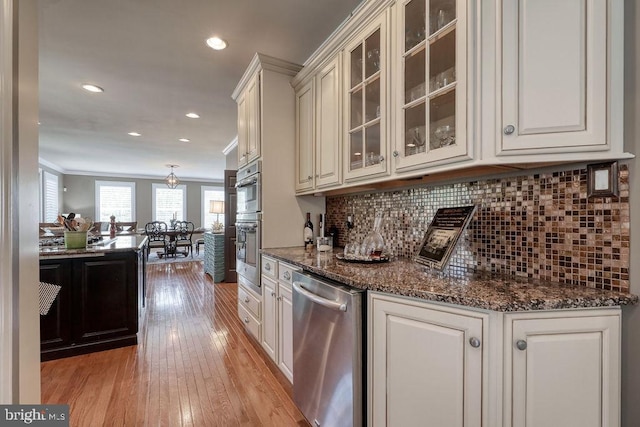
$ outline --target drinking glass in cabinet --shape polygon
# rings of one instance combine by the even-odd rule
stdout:
[[[363,167],[363,157],[362,153],[363,147],[363,131],[360,129],[351,133],[350,134],[350,170],[359,169]]]
[[[358,126],[362,125],[363,119],[362,109],[363,107],[362,103],[363,91],[359,89],[351,93],[351,111],[350,115],[351,121],[350,120],[351,125],[350,126],[352,129]]]
[[[363,63],[362,52],[362,45],[357,46],[351,53],[351,86],[352,88],[358,84],[362,82],[362,67]]]
[[[456,13],[455,0],[441,0],[439,1],[434,1],[430,2],[429,21],[430,30],[429,34],[433,34],[446,26],[455,19]]]
[[[365,65],[365,78],[368,78],[372,76],[380,70],[380,30],[378,29],[371,35],[365,40],[365,46],[367,54]]]
[[[430,100],[429,113],[430,129],[429,146],[432,150],[456,144],[455,143],[455,89],[437,96]]]
[[[380,95],[380,79],[376,79],[366,84],[365,90],[365,122],[370,122],[368,121],[374,120],[379,117]]]
[[[412,0],[405,5],[405,51],[408,51],[425,40],[425,0]]]

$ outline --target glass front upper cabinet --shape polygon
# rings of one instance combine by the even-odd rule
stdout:
[[[466,47],[463,43],[466,37],[464,14],[466,8],[463,0],[412,0],[402,2],[399,15],[399,49],[402,81],[398,109],[400,117],[394,153],[396,160],[396,169],[411,168],[431,162],[440,162],[466,155],[467,151],[465,119],[466,121]]]
[[[363,30],[346,48],[348,93],[347,95],[348,111],[346,155],[347,163],[345,169],[346,179],[372,175],[388,171],[385,158],[384,125],[385,75],[384,68],[385,54],[385,47],[384,20],[387,14],[383,14],[378,20]]]

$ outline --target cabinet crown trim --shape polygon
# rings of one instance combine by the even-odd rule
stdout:
[[[382,11],[394,3],[395,0],[363,0],[312,54],[304,63],[301,71],[296,75],[292,81],[292,86],[296,87],[298,85],[321,66],[321,64],[329,59],[337,52],[342,49],[347,42],[357,30],[379,15]]]
[[[232,99],[237,102],[238,97],[242,92],[255,73],[261,70],[267,70],[290,76],[294,76],[301,70],[302,66],[298,64],[270,56],[262,53],[256,52],[246,70],[232,94]]]

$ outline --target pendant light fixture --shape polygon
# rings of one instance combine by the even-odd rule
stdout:
[[[171,168],[171,171],[169,175],[165,178],[165,182],[169,188],[174,189],[180,184],[180,181],[173,171],[173,169],[179,167],[179,165],[167,164],[166,166]]]

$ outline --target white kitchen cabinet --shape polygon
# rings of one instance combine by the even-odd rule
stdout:
[[[277,315],[278,311],[277,302],[277,283],[264,275],[261,278],[263,297],[262,340],[262,346],[271,359],[275,361],[277,360]]]
[[[292,306],[292,274],[297,268],[268,257],[263,256],[263,266],[270,264],[274,266],[270,271],[269,275],[264,274],[264,267],[261,280],[262,286],[263,300],[261,344],[265,351],[289,380],[293,382],[293,353]]]
[[[369,426],[416,426],[420,425],[449,426],[483,426],[483,404],[482,393],[483,373],[486,368],[483,362],[483,349],[486,345],[484,329],[489,318],[486,314],[387,296],[370,292],[369,301],[369,375],[370,381]]]
[[[260,94],[260,79],[261,71],[256,69],[254,73],[250,78],[246,86],[237,99],[238,107],[238,166],[240,167],[260,157],[261,152],[260,129],[260,115],[261,111]]]
[[[472,148],[469,143],[474,139],[467,137],[467,110],[473,107],[471,87],[474,80],[469,78],[467,63],[473,63],[473,43],[468,40],[467,33],[468,13],[474,8],[465,0],[398,0],[396,9],[395,44],[393,63],[395,104],[393,113],[395,117],[395,134],[393,152],[395,171],[400,172],[471,159]]]
[[[345,66],[344,71],[344,104],[345,108],[344,125],[345,181],[360,180],[374,176],[384,176],[389,174],[387,122],[388,76],[388,59],[389,54],[388,23],[390,19],[390,10],[386,9],[367,25],[360,29],[347,43],[344,49]]]
[[[341,54],[339,53],[322,67],[318,72],[296,89],[296,151],[297,155],[296,184],[296,191],[301,192],[317,189],[323,189],[340,184],[342,179],[342,138],[341,131],[342,111],[341,92],[342,66]]]
[[[509,314],[505,316],[505,418],[504,427],[567,426],[586,427],[620,426],[620,312],[616,308],[609,311],[583,311],[555,313],[529,313]]]
[[[243,275],[238,275],[238,297],[237,301],[238,309],[238,315],[246,330],[255,338],[257,342],[261,342],[262,318],[262,296],[252,290]]]
[[[278,296],[278,341],[279,345],[277,362],[279,367],[289,381],[293,382],[293,318],[292,295],[292,288],[293,272],[299,269],[284,263],[280,262],[279,267]]]
[[[496,135],[496,156],[529,156],[530,161],[536,161],[535,156],[572,153],[577,160],[602,158],[602,152],[614,157],[623,153],[622,139],[623,29],[623,0],[592,0],[534,1],[509,0],[500,2],[502,19],[498,24],[498,35],[503,54],[497,58],[499,78]]]
[[[314,189],[314,177],[315,173],[314,162],[314,149],[315,145],[314,130],[315,123],[314,92],[315,85],[313,78],[296,90],[296,181],[295,186],[296,192],[302,192]]]
[[[565,426],[587,427],[591,426],[616,427],[620,426],[620,307],[516,312],[493,312],[373,292],[369,292],[368,307],[368,417],[370,426],[420,425],[530,427]]]

